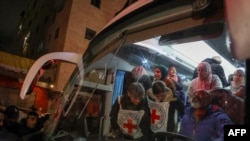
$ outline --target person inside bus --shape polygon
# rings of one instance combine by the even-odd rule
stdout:
[[[19,116],[19,108],[17,106],[13,105],[8,105],[10,106],[7,106],[4,112],[5,112],[5,127],[8,131],[17,135],[18,134],[18,130],[21,126],[22,125],[18,122]]]
[[[153,93],[157,99],[157,101],[154,99],[149,98],[148,101],[149,106],[151,111],[151,130],[154,132],[166,132],[164,131],[172,132],[176,132],[178,131],[177,126],[178,116],[182,117],[184,114],[184,109],[185,109],[184,105],[178,97],[174,97],[172,90],[165,85],[164,81],[160,80],[157,80],[153,82],[153,84],[152,89]]]
[[[233,80],[231,82],[230,86],[229,86],[225,88],[229,90],[233,93],[232,94],[244,99],[245,97],[245,72],[241,69],[236,69],[233,74]]]
[[[179,99],[181,99],[181,100],[184,104],[185,106],[186,104],[186,95],[184,89],[184,88],[181,77],[177,74],[177,70],[175,66],[171,65],[168,67],[168,71],[167,78],[168,78],[172,80],[173,80],[174,83],[176,88],[176,94]]]
[[[185,136],[192,138],[196,141],[224,141],[224,125],[228,125],[233,124],[228,115],[219,107],[215,105],[210,105],[211,99],[210,94],[205,90],[199,90],[195,92],[191,102],[191,107],[189,107],[185,109],[185,113],[181,121],[181,124],[179,133]]]
[[[137,82],[132,82],[128,87],[127,91],[127,95],[123,95],[119,96],[113,105],[110,113],[111,127],[111,133],[107,134],[107,138],[122,138],[126,139],[139,140],[143,141],[152,139],[151,138],[152,132],[150,128],[150,112],[147,101],[145,97],[145,92],[144,88],[141,83]]]
[[[198,90],[202,89],[203,90],[211,90],[219,88],[223,88],[222,83],[220,79],[217,75],[213,74],[212,73],[211,67],[209,63],[205,62],[200,62],[198,65],[197,69],[198,75],[199,76],[192,80],[191,79],[190,86],[189,84],[187,95],[188,93],[188,105],[190,105],[190,103],[193,97],[195,92]]]
[[[167,78],[167,72],[168,74],[167,69],[164,65],[158,65],[154,67],[154,81],[159,80],[165,81],[163,82],[165,83],[167,87],[171,89],[174,95],[175,97],[176,95],[176,88],[174,83],[173,80],[172,80],[169,78]]]
[[[5,127],[4,123],[6,115],[5,117],[5,111],[4,111],[0,109],[0,141],[21,141],[21,140],[18,136],[13,133],[9,132]]]
[[[148,72],[146,70],[143,66],[135,66],[131,71],[133,75],[133,78],[134,76],[135,80],[139,80],[142,76],[147,75],[149,76]]]
[[[152,90],[152,85],[153,79],[151,75],[147,72],[143,66],[137,66],[133,68],[131,72],[134,79],[132,79],[136,82],[140,82],[143,86],[145,90],[147,96],[152,97],[150,98],[156,99],[156,98],[153,93]]]
[[[202,61],[202,62],[206,62],[210,64],[211,65],[212,73],[213,74],[214,74],[218,75],[222,83],[223,87],[223,88],[229,85],[228,80],[227,82],[226,76],[224,70],[224,69],[221,65],[222,61],[220,56],[214,56],[211,58],[207,58]],[[197,68],[196,68],[193,73],[193,79],[197,77],[198,75]]]

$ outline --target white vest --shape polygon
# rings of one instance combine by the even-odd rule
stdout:
[[[143,110],[138,111],[130,110],[123,110],[121,105],[120,102],[120,98],[122,97],[119,97],[118,99],[119,105],[120,103],[120,110],[119,110],[117,122],[123,134],[133,137],[135,139],[142,137],[143,134],[139,126],[140,123],[143,115],[144,115],[145,111]]]
[[[150,109],[151,115],[151,129],[154,133],[159,132],[166,132],[168,124],[168,116],[169,106],[169,102],[159,102],[153,101],[148,98],[148,104]]]

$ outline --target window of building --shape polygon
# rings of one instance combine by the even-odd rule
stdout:
[[[85,38],[86,39],[91,40],[95,35],[96,33],[97,32],[91,29],[87,28],[86,27]]]
[[[101,2],[101,0],[91,0],[91,4],[98,8],[100,8]]]
[[[54,40],[55,39],[57,39],[59,35],[60,29],[59,27],[58,27],[55,32]]]

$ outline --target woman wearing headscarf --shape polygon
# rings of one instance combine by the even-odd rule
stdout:
[[[159,66],[155,66],[154,69],[154,81],[159,80],[160,80],[164,81],[167,87],[171,89],[175,96],[176,90],[176,88],[174,83],[173,80],[172,80],[169,78],[167,78],[167,69],[166,67],[162,65],[157,65]]]
[[[188,102],[190,103],[194,94],[197,90],[212,90],[218,88],[223,88],[222,83],[218,75],[212,74],[212,72],[210,64],[206,62],[203,62],[199,63],[197,68],[198,76],[199,77],[197,77],[191,81],[190,86],[189,86],[187,94],[188,94]]]
[[[233,74],[233,80],[231,82],[230,87],[229,85],[226,89],[230,90],[232,93],[232,94],[237,96],[241,98],[245,98],[245,74],[243,70],[241,69],[236,69]]]
[[[167,68],[165,66],[161,65],[158,65],[154,67],[154,82],[159,81],[163,81],[165,84],[167,88],[169,88],[174,98],[176,98],[175,103],[178,103],[178,105],[182,105],[184,108],[184,104],[179,97],[176,96],[176,88],[175,84],[173,80],[167,77]],[[178,122],[178,118],[179,120],[181,119],[183,115],[178,112],[177,117],[175,120]],[[155,101],[159,102],[159,99],[154,97],[157,97],[154,95],[155,96],[150,98],[153,99]],[[168,96],[165,96],[163,101],[168,101],[170,100]],[[177,128],[176,131],[178,130]]]

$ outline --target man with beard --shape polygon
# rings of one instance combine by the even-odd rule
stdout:
[[[233,124],[228,115],[219,107],[215,105],[210,104],[211,100],[211,96],[210,95],[207,91],[203,90],[199,90],[195,92],[193,97],[191,101],[191,107],[186,108],[185,114],[182,119],[181,122],[180,132],[179,133],[185,136],[192,138],[196,141],[224,141],[224,125],[226,125]]]

